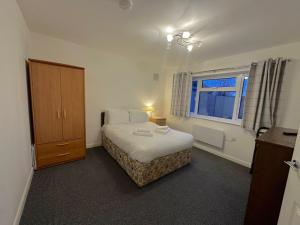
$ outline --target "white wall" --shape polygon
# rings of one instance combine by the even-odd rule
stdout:
[[[0,42],[0,63],[1,61],[0,72],[1,79],[0,86],[0,100],[1,104],[0,117],[0,203],[0,225],[6,225],[13,224],[16,216],[15,222],[18,223],[19,215],[16,217],[22,196],[26,195],[26,185],[30,183],[30,179],[32,174],[31,159],[30,133],[29,126],[27,98],[26,73],[25,61],[27,54],[27,40],[29,33],[18,6],[14,0],[1,0],[0,15],[0,25],[1,29]],[[22,203],[18,211],[22,211]]]
[[[66,41],[35,33],[31,33],[31,45],[29,53],[30,58],[40,59],[86,67],[85,87],[86,97],[86,120],[87,142],[87,147],[95,146],[100,144],[100,112],[105,109],[110,108],[142,108],[146,103],[153,102],[156,110],[155,114],[161,114],[163,110],[164,79],[162,75],[162,65],[139,59],[133,59],[127,58],[107,52],[101,52]],[[160,73],[159,81],[153,81],[153,73]]]
[[[194,124],[200,124],[211,127],[216,127],[224,130],[226,135],[225,146],[223,150],[219,150],[207,145],[197,143],[198,147],[211,152],[236,161],[244,165],[249,166],[251,162],[254,146],[254,135],[235,125],[193,118],[187,119],[179,119],[174,117],[169,114],[170,110],[170,106],[172,85],[172,74],[177,71],[199,71],[212,69],[238,66],[245,65],[271,57],[285,57],[294,59],[288,66],[284,84],[283,85],[281,97],[285,100],[281,106],[281,119],[278,125],[280,126],[297,129],[300,122],[300,88],[300,64],[298,60],[300,59],[300,42],[281,46],[249,52],[242,54],[197,63],[190,65],[186,65],[176,68],[169,69],[166,73],[165,107],[165,113],[168,119],[169,124],[175,128],[189,132],[192,132],[192,128]]]

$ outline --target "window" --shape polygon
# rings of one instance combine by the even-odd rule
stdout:
[[[244,72],[246,73],[220,74],[207,77],[194,77],[192,83],[192,88],[190,106],[190,111],[192,116],[201,118],[226,122],[237,124],[240,124],[243,117],[244,105],[248,83],[248,73]]]

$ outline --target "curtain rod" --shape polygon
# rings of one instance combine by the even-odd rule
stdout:
[[[248,65],[244,65],[235,67],[222,68],[207,70],[205,71],[191,72],[192,75],[197,74],[199,74],[211,72],[215,72],[227,70],[235,70],[247,68],[250,68],[251,65],[257,65],[257,62],[254,62]],[[286,59],[287,62],[289,62],[292,60],[290,59]]]
[[[191,74],[198,74],[210,72],[214,72],[226,70],[236,70],[245,68],[249,67],[249,69],[251,65],[249,64],[250,65],[246,65],[235,67],[222,68],[207,70],[205,71],[191,72]]]

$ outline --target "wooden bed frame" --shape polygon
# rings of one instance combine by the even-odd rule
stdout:
[[[188,149],[165,156],[155,159],[148,163],[144,163],[133,159],[123,150],[113,143],[110,139],[105,136],[104,132],[102,132],[102,144],[106,150],[119,164],[139,187],[141,187],[149,183],[190,163],[191,161],[191,149]],[[105,122],[105,112],[101,112],[101,128]]]

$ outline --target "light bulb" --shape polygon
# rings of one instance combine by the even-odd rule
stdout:
[[[173,33],[174,32],[174,28],[169,26],[169,27],[166,28],[166,32],[169,33]]]
[[[186,31],[185,30],[182,34],[182,37],[185,38],[189,38],[190,36],[190,32]]]
[[[172,42],[173,39],[173,35],[172,34],[168,34],[167,36],[167,40],[168,42]]]
[[[188,51],[191,52],[193,48],[193,45],[188,45],[187,48]]]

